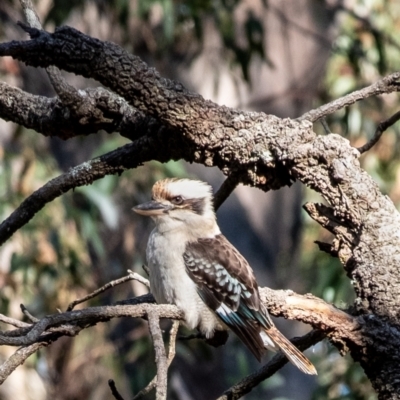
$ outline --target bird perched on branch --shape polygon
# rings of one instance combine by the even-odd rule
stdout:
[[[259,361],[266,349],[276,351],[280,349],[293,364],[306,374],[316,374],[316,370],[309,360],[286,338],[275,327],[265,307],[261,302],[257,283],[251,268],[245,259],[221,233],[216,220],[211,187],[204,182],[186,179],[165,179],[155,183],[152,190],[152,200],[132,208],[136,213],[153,218],[156,226],[149,237],[146,254],[150,275],[150,288],[157,302],[161,304],[174,304],[183,310],[187,326],[192,329],[196,328],[209,339],[218,331],[225,331],[229,328],[239,337]]]

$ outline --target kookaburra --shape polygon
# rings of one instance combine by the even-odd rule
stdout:
[[[146,251],[147,263],[150,273],[150,288],[158,304],[175,304],[184,312],[186,325],[191,329],[197,329],[208,338],[212,338],[216,331],[231,329],[243,342],[259,361],[266,349],[276,351],[280,349],[293,364],[306,374],[316,374],[316,370],[309,360],[288,340],[275,327],[265,307],[261,302],[257,283],[251,268],[245,259],[221,233],[217,223],[213,205],[212,188],[207,184],[200,181],[185,179],[165,179],[155,183],[152,190],[152,200],[132,208],[136,213],[151,217],[156,225],[149,238]]]

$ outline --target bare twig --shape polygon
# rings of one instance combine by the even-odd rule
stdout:
[[[386,120],[380,122],[376,129],[374,135],[371,140],[362,146],[357,148],[361,155],[362,154],[367,151],[371,149],[379,140],[385,130],[392,125],[397,122],[400,118],[400,111],[396,112],[396,113]]]
[[[167,363],[169,368],[171,364],[176,352],[176,339],[179,327],[179,321],[174,321],[170,331],[169,347]],[[144,389],[143,389],[134,396],[133,400],[138,400],[142,398],[155,388],[157,384],[157,374]]]
[[[151,138],[142,138],[99,157],[70,169],[69,171],[53,179],[37,190],[24,200],[14,212],[0,224],[0,246],[8,239],[20,228],[28,222],[40,210],[48,203],[70,190],[77,187],[89,184],[107,175],[120,174],[127,169],[136,167],[147,161],[160,159],[160,161],[164,158],[165,154],[159,158],[154,150],[159,145]]]
[[[178,336],[177,340],[182,341],[186,341],[200,339],[205,339],[205,337],[202,333],[198,332],[196,333],[195,333],[187,335],[182,335]]]
[[[114,380],[110,379],[109,381],[108,379],[108,384],[110,388],[112,394],[116,400],[123,400],[125,399],[121,396],[116,387]]]
[[[148,318],[149,328],[152,339],[155,352],[155,357],[157,368],[156,400],[166,400],[167,396],[167,375],[168,367],[164,344],[160,327],[159,322],[159,316],[157,312],[150,312],[147,314]]]
[[[18,328],[24,328],[31,327],[31,324],[26,323],[12,318],[6,316],[2,314],[0,314],[0,321]]]
[[[231,194],[240,182],[239,178],[237,174],[232,174],[227,178],[226,178],[217,192],[214,197],[214,206],[215,210],[218,210],[219,208],[223,203]]]
[[[20,3],[27,23],[30,27],[38,29],[42,29],[42,26],[40,20],[32,3],[31,0],[20,0]]]
[[[7,378],[18,366],[23,364],[28,357],[37,351],[41,348],[49,345],[51,343],[43,342],[39,342],[26,346],[20,348],[0,366],[0,386]]]
[[[142,268],[145,272],[147,275],[148,277],[150,274],[149,268],[148,266],[143,264],[142,267]]]
[[[400,71],[387,76],[375,83],[358,91],[355,91],[347,95],[322,106],[307,112],[298,118],[297,120],[307,120],[314,122],[322,118],[354,103],[372,96],[373,96],[395,92],[400,90]]]
[[[47,137],[58,137],[64,140],[78,136],[87,136],[102,130],[109,133],[118,132],[123,136],[131,140],[135,140],[147,134],[162,129],[162,125],[132,107],[121,97],[108,91],[104,87],[80,89],[86,100],[85,106],[71,112],[66,113],[59,97],[48,97],[31,94],[4,82],[0,82],[0,117],[5,120],[13,122],[40,133]]]
[[[224,392],[225,393],[216,400],[235,400],[240,398],[251,391],[255,387],[263,381],[271,376],[288,363],[288,359],[279,351],[269,362],[256,372],[246,377],[236,384]],[[324,335],[321,331],[313,330],[302,337],[293,339],[290,341],[294,344],[302,351],[314,345],[323,339]]]
[[[20,304],[20,307],[23,314],[33,323],[35,323],[39,321],[39,319],[33,316],[23,304]]]
[[[326,134],[330,134],[331,132],[328,124],[325,117],[320,119],[322,120],[320,121],[324,129]]]
[[[0,345],[20,346],[25,345],[29,345],[39,341],[44,341],[55,331],[59,333],[64,332],[68,335],[73,334],[73,329],[77,325],[81,327],[86,327],[94,325],[99,322],[104,322],[114,318],[124,317],[141,318],[145,317],[148,312],[157,312],[161,318],[183,320],[183,313],[175,306],[171,305],[161,305],[142,303],[142,298],[147,300],[150,297],[146,295],[137,297],[135,302],[131,299],[131,304],[95,307],[91,307],[81,310],[76,310],[59,314],[59,313],[47,316],[40,320],[27,331],[26,330],[19,336],[15,336],[0,334]]]
[[[66,311],[72,311],[76,305],[80,304],[95,297],[109,289],[116,286],[129,281],[134,280],[142,281],[143,278],[139,275],[128,270],[129,274],[129,275],[126,276],[110,282],[106,284],[100,288],[85,296],[79,299],[75,300],[69,304]]]
[[[128,270],[129,275],[127,276],[130,276],[132,280],[135,280],[141,283],[149,289],[150,288],[150,284],[149,280],[145,278],[137,273],[130,270]]]
[[[180,322],[176,320],[175,322],[174,320],[170,331],[169,345],[168,356],[168,365],[169,367],[171,363],[175,356],[176,352],[176,341],[178,330],[179,330]]]

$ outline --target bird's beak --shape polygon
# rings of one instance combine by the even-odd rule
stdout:
[[[136,206],[132,208],[133,211],[141,215],[148,216],[155,216],[162,215],[168,213],[168,211],[172,209],[172,206],[170,205],[163,204],[159,202],[155,201],[150,201]]]

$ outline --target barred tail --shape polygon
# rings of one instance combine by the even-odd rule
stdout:
[[[313,375],[317,375],[317,371],[311,362],[305,357],[303,353],[299,350],[281,333],[274,326],[265,330],[266,333],[273,341],[282,351],[292,364],[293,364],[303,372],[307,374]]]

